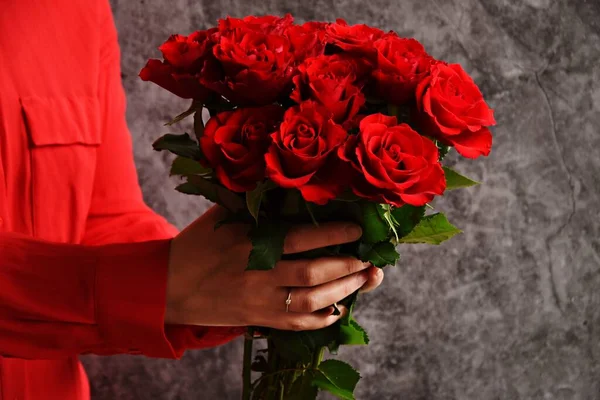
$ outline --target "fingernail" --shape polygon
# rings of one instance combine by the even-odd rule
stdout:
[[[350,224],[346,226],[345,231],[347,236],[349,240],[355,240],[359,239],[362,235],[362,230],[360,226],[354,224]]]
[[[336,315],[339,315],[340,313],[339,307],[338,307],[337,303],[335,303],[331,306],[334,308],[334,313],[332,314]]]
[[[367,262],[365,262],[364,261],[363,266],[365,269],[371,267],[371,263]]]

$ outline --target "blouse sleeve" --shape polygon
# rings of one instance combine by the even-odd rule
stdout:
[[[115,25],[108,1],[104,0],[102,4],[100,29],[102,41],[100,53],[100,74],[98,86],[103,140],[98,153],[97,173],[84,243],[88,244],[123,243],[169,239],[177,233],[177,229],[167,223],[165,219],[154,212],[144,203],[133,159],[131,137],[125,119],[126,100],[121,80],[120,55]],[[179,356],[185,348],[201,348],[222,344],[240,335],[246,329],[238,327],[206,327],[166,326],[163,331],[167,260],[162,256],[163,264],[146,267],[139,265],[137,270],[132,262],[131,281],[122,284],[120,288],[129,293],[135,293],[138,298],[150,297],[160,300],[160,307],[148,311],[147,321],[139,324],[137,330],[132,326],[121,328],[114,335],[126,337],[126,332],[144,334],[149,328],[158,326],[160,331],[151,337],[166,338],[169,343],[157,341],[156,348],[173,348],[175,353],[165,352],[165,356]],[[133,302],[129,309],[123,307],[129,302],[117,299],[113,303],[105,305],[107,324],[111,316],[124,320],[134,320],[139,311]],[[117,283],[114,289],[108,285],[104,287],[107,292],[118,293],[119,288]],[[148,305],[153,303],[147,298]]]
[[[121,82],[117,36],[108,1],[101,0],[99,35],[102,39],[98,85],[99,111],[103,135],[102,144],[98,147],[97,164],[92,200],[82,243],[77,245],[50,243],[11,233],[0,233],[0,356],[36,359],[59,358],[83,353],[112,354],[122,353],[141,354],[153,357],[179,358],[186,349],[220,345],[240,335],[246,329],[238,327],[198,327],[164,324],[167,271],[170,243],[177,230],[149,208],[143,201],[133,161],[131,139],[125,122],[125,97]]]

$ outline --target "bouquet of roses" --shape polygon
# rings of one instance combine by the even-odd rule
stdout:
[[[299,254],[303,258],[343,255],[352,256],[379,267],[395,264],[399,257],[396,248],[401,242],[438,244],[460,232],[442,213],[425,212],[431,201],[448,190],[477,184],[440,163],[451,148],[469,159],[489,154],[493,138],[488,128],[496,122],[478,87],[460,65],[443,62],[430,56],[418,41],[364,25],[349,26],[345,21],[294,23],[290,15],[222,19],[215,28],[195,32],[188,36],[174,35],[159,47],[165,60],[149,60],[139,75],[178,96],[192,100],[191,107],[167,124],[171,125],[193,114],[195,140],[187,134],[167,134],[154,143],[155,150],[168,150],[177,155],[170,171],[186,180],[175,189],[186,194],[201,195],[231,211],[224,223],[243,222],[253,224],[249,234],[253,247],[246,268],[263,270],[273,268],[282,257],[283,240],[291,223],[349,220],[359,223],[364,231],[359,242]],[[336,359],[323,360],[324,349],[335,355],[340,345],[368,344],[368,335],[351,315],[358,295],[354,293],[342,302],[351,311],[331,327],[313,331],[284,331],[253,326],[247,331],[244,360],[244,399],[315,399],[319,389],[326,390],[343,399],[351,399],[360,375],[349,365]],[[252,342],[257,339],[267,339],[267,348],[252,358]],[[211,116],[205,125],[200,114],[205,107]],[[251,370],[263,374],[252,383]]]

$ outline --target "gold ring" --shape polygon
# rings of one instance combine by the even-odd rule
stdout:
[[[291,294],[292,290],[290,289],[289,288],[288,296],[285,302],[286,308],[286,313],[289,312],[289,307],[292,301],[291,298]]]

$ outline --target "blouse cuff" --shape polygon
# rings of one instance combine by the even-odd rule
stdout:
[[[179,358],[183,352],[183,348],[175,350],[166,336],[164,324],[169,253],[171,239],[146,242],[110,245],[98,249],[95,283],[96,297],[95,306],[96,320],[106,345],[133,354],[143,354],[151,357],[170,358]]]

